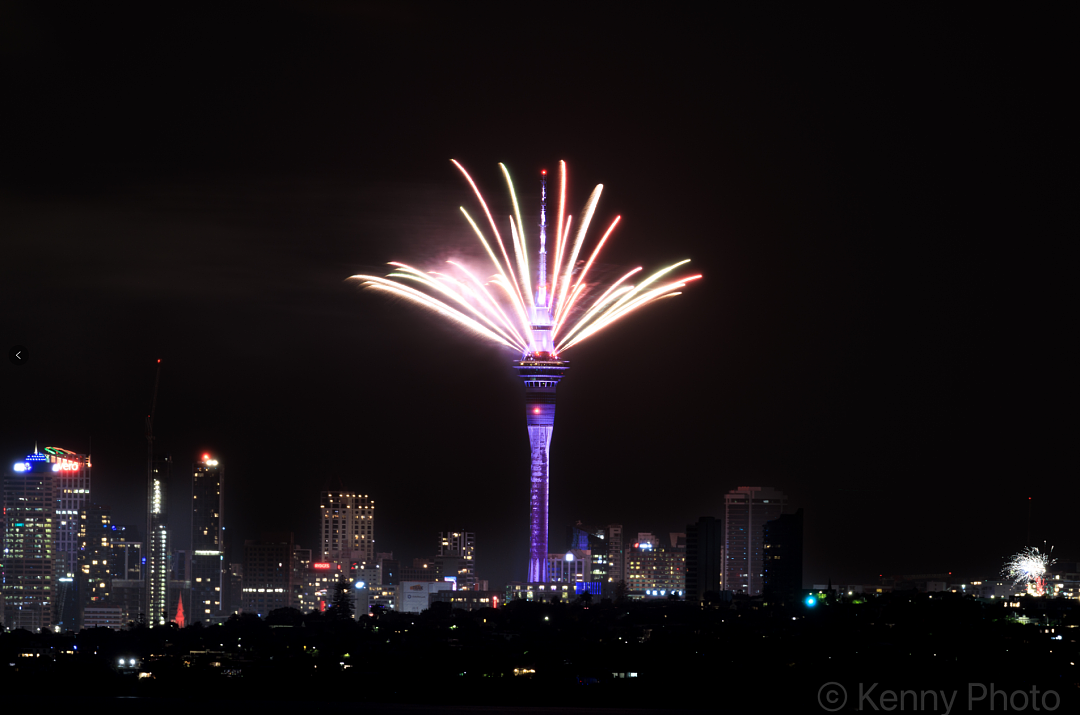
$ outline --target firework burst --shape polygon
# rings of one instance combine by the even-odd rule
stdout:
[[[473,190],[487,223],[486,231],[463,206],[460,210],[486,252],[494,273],[481,277],[452,260],[445,271],[424,271],[400,262],[389,263],[394,268],[387,276],[353,275],[366,288],[397,296],[439,314],[475,334],[526,354],[544,352],[557,355],[650,303],[679,295],[683,287],[702,276],[669,277],[690,260],[684,260],[658,270],[635,284],[628,281],[643,270],[639,266],[606,287],[589,282],[589,270],[622,217],[616,217],[583,262],[580,256],[604,185],[596,185],[574,230],[572,217],[566,214],[566,163],[560,162],[559,192],[550,282],[547,275],[546,208],[542,209],[537,271],[530,270],[527,236],[510,174],[503,164],[499,164],[508,188],[513,210],[502,225],[509,229],[504,234],[472,178],[457,161],[453,161]]]
[[[1040,596],[1045,594],[1047,568],[1056,562],[1048,553],[1044,553],[1034,547],[1026,547],[1008,560],[1003,568],[1003,574],[1007,577],[1012,579],[1016,585],[1025,584],[1029,594]]]

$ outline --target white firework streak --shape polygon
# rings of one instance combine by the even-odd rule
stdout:
[[[394,269],[388,276],[353,275],[363,286],[402,298],[446,317],[474,333],[524,353],[529,350],[533,340],[532,319],[534,288],[530,275],[527,238],[516,193],[508,169],[499,163],[509,191],[513,212],[509,219],[513,259],[508,252],[489,208],[475,182],[459,162],[452,160],[472,189],[488,221],[498,252],[463,206],[460,210],[484,249],[495,271],[485,284],[457,261],[448,261],[465,279],[438,272],[424,272],[400,262],[391,262]],[[597,185],[587,200],[573,243],[569,240],[572,217],[566,214],[566,163],[561,160],[559,202],[549,296],[553,338],[558,335],[556,351],[570,348],[647,304],[682,294],[678,289],[702,276],[687,276],[650,288],[662,277],[690,261],[684,260],[651,274],[636,286],[625,282],[642,268],[635,268],[602,291],[594,291],[586,281],[591,267],[622,217],[616,217],[579,271],[577,264],[604,185]],[[510,304],[510,311],[505,310],[489,286],[494,286]],[[424,291],[403,283],[417,283]]]

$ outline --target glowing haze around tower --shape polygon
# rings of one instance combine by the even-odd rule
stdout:
[[[388,276],[354,275],[364,288],[386,293],[430,311],[476,335],[512,349],[522,356],[512,365],[525,384],[526,419],[531,449],[530,505],[530,546],[528,582],[547,581],[549,451],[554,419],[556,387],[570,365],[560,354],[647,304],[682,294],[680,289],[702,276],[664,277],[690,261],[684,260],[656,271],[636,284],[628,282],[643,269],[637,266],[606,287],[590,277],[590,268],[621,218],[616,216],[585,261],[581,253],[603,186],[596,185],[576,223],[566,213],[566,162],[560,162],[559,200],[554,233],[555,241],[550,283],[548,277],[546,172],[542,172],[538,266],[534,274],[530,269],[528,243],[513,183],[506,167],[500,164],[512,202],[513,213],[508,216],[509,232],[505,237],[475,182],[459,162],[452,160],[472,188],[490,229],[489,235],[463,206],[460,210],[482,245],[496,273],[481,277],[457,261],[447,261],[448,269],[426,272],[397,261]],[[533,291],[532,276],[538,279]]]

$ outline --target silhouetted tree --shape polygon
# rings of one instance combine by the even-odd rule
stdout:
[[[343,578],[335,583],[331,607],[327,610],[327,614],[332,621],[347,621],[353,619],[353,608],[352,595],[349,582]]]

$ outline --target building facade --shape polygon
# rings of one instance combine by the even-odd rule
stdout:
[[[348,564],[354,561],[373,563],[375,554],[373,533],[374,511],[374,500],[368,496],[344,491],[323,491],[320,505],[322,546],[320,560]]]
[[[66,558],[60,558],[56,551],[56,502],[53,465],[45,454],[35,452],[13,466],[3,477],[3,505],[5,520],[2,566],[3,624],[8,629],[23,628],[32,632],[53,628],[56,603],[56,569],[66,567]]]
[[[147,542],[144,597],[146,601],[145,615],[146,623],[151,626],[164,625],[170,619],[169,604],[170,554],[167,502],[168,486],[172,465],[171,456],[151,460],[149,485]]]
[[[80,525],[77,580],[81,611],[85,614],[87,609],[100,607],[109,603],[111,595],[111,586],[113,578],[111,561],[113,553],[112,536],[114,532],[111,521],[111,513],[108,507],[92,504],[81,510],[79,517]],[[80,619],[80,627],[88,627],[84,617]]]
[[[786,508],[786,498],[783,493],[770,487],[749,487],[743,486],[725,495],[723,577],[724,589],[752,596],[761,596],[764,583],[764,525],[769,521],[779,518]]]
[[[243,611],[264,617],[276,609],[290,607],[297,607],[303,587],[299,569],[294,559],[295,544],[291,533],[265,533],[259,541],[245,540],[243,571]]]
[[[64,576],[74,576],[78,569],[78,559],[80,540],[80,513],[90,504],[91,480],[91,457],[56,447],[45,447],[44,452],[48,459],[57,482],[54,488],[57,502],[56,509],[56,547],[58,555],[62,555],[65,560],[62,570]]]
[[[476,590],[478,581],[476,570],[475,533],[462,531],[439,532],[435,562],[440,577],[455,577],[459,589],[470,590]]]
[[[231,613],[223,610],[224,576],[224,500],[223,465],[207,453],[193,467],[192,487],[191,568],[189,578],[191,585],[191,599],[187,611],[187,622],[192,623],[199,621],[208,624],[218,622]]]
[[[696,523],[687,526],[686,553],[686,601],[705,602],[707,593],[719,593],[723,588],[722,570],[723,564],[723,538],[722,521],[708,516],[702,516]]]
[[[666,545],[650,533],[638,533],[638,540],[629,548],[626,563],[628,594],[634,597],[653,597],[684,596],[686,589],[686,535],[682,533],[671,533]]]
[[[763,593],[768,603],[793,603],[801,599],[803,584],[803,509],[799,510],[792,514],[782,514],[777,518],[765,523],[763,538]]]

